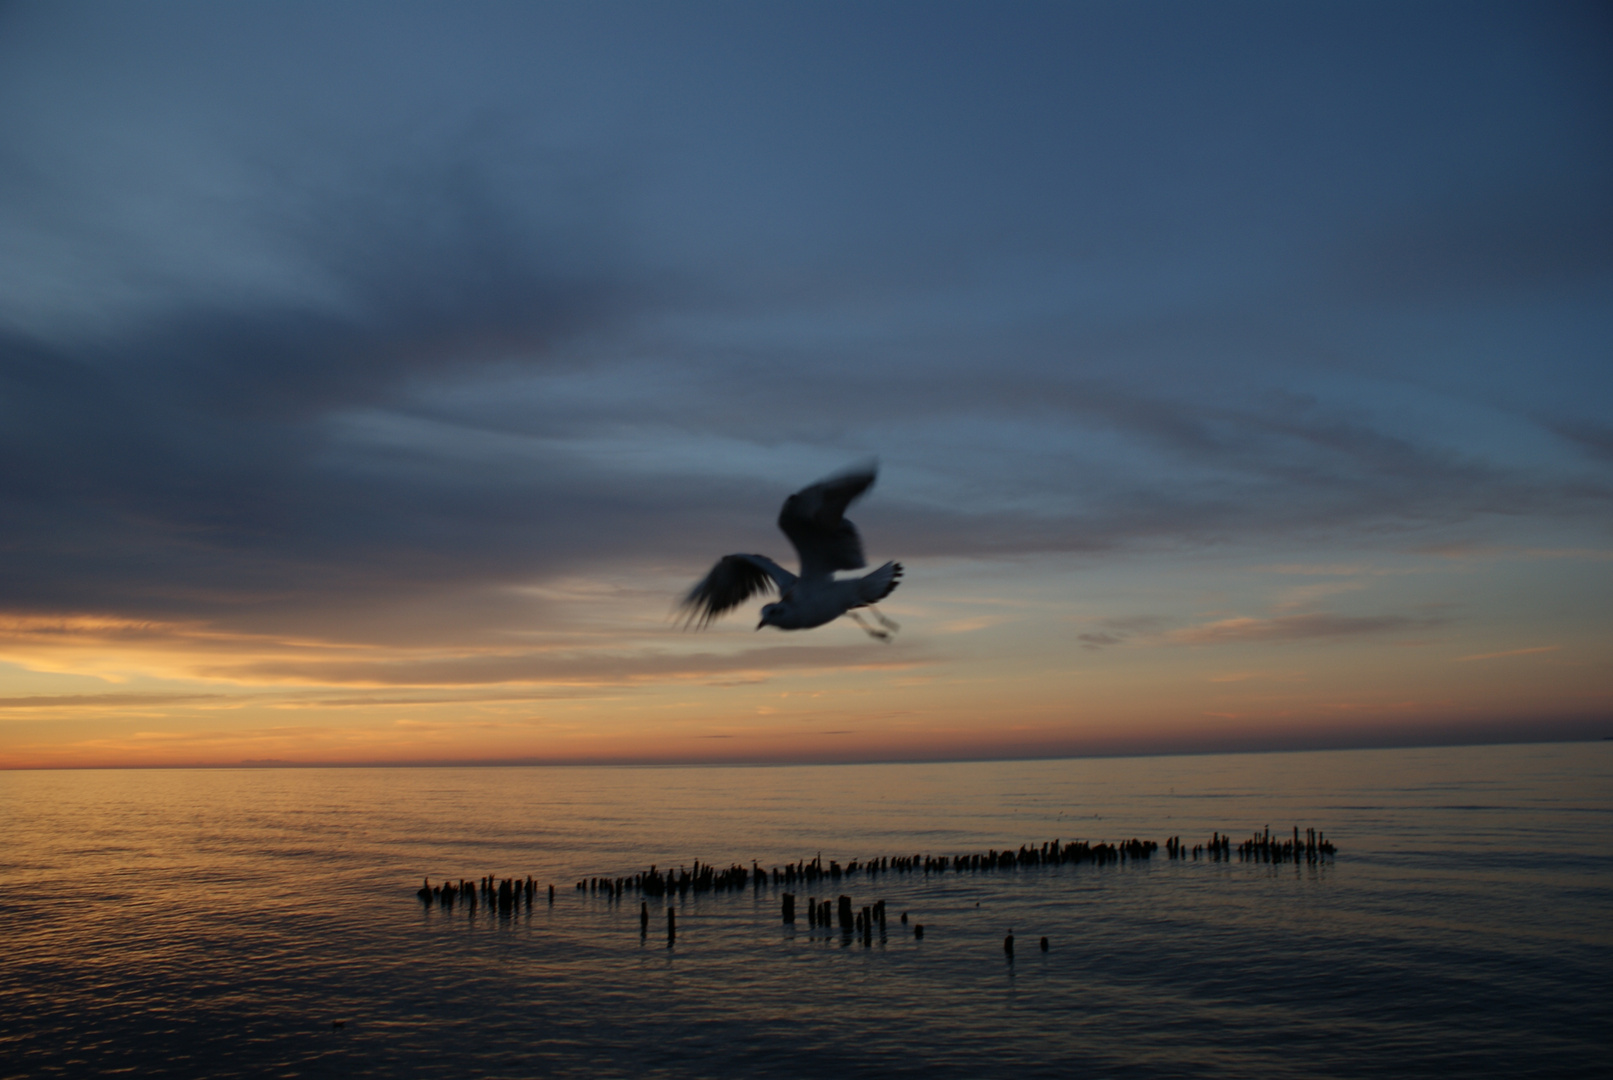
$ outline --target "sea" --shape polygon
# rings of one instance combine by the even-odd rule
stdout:
[[[0,772],[0,1077],[1609,1077],[1613,1069],[1613,742],[927,764],[681,767],[282,768]],[[650,898],[650,929],[641,927],[641,895],[576,885],[659,869],[945,856],[1137,839],[1162,845],[1147,858],[975,871],[854,873],[833,881]],[[1287,861],[1168,857],[1166,840],[1202,846],[1214,835],[1291,837],[1321,831],[1336,853]],[[531,877],[538,886],[532,906],[422,903],[421,882]],[[806,896],[885,903],[886,927],[867,936],[807,923]],[[797,922],[783,922],[783,892],[799,896]],[[667,939],[664,907],[675,908],[676,940]]]

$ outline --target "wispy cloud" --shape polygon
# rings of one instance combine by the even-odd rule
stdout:
[[[103,693],[97,694],[30,695],[26,696],[0,697],[0,710],[81,709],[101,709],[119,707],[146,707],[207,702],[214,703],[225,700],[226,695],[205,693]]]
[[[1385,635],[1440,626],[1447,620],[1438,618],[1395,615],[1350,616],[1325,613],[1309,613],[1266,618],[1236,617],[1171,631],[1166,639],[1177,644],[1201,645],[1336,639]]]
[[[1479,543],[1468,541],[1458,541],[1426,546],[1421,551],[1454,560],[1479,562],[1507,560],[1530,561],[1578,561],[1599,562],[1613,560],[1613,550],[1602,548],[1576,547],[1548,547]]]
[[[1557,645],[1533,647],[1470,655],[1458,658],[1458,662],[1469,662],[1519,656],[1534,655],[1555,652],[1561,648]]]
[[[199,675],[254,684],[296,684],[329,686],[468,687],[511,684],[618,685],[671,680],[699,680],[742,673],[761,676],[782,671],[890,671],[911,669],[935,662],[932,655],[908,649],[875,651],[861,643],[850,646],[782,646],[747,649],[732,653],[676,653],[660,650],[620,653],[607,650],[491,653],[448,657],[424,656],[365,659],[322,658],[268,659],[200,666]]]
[[[1290,610],[1312,606],[1319,600],[1338,595],[1362,590],[1366,587],[1364,583],[1357,581],[1345,581],[1341,582],[1326,582],[1284,589],[1278,596],[1275,606],[1277,610]]]
[[[1304,682],[1306,678],[1304,674],[1296,672],[1241,671],[1223,673],[1210,676],[1207,681],[1213,684],[1232,684],[1253,681],[1282,682],[1291,683]]]
[[[1168,620],[1156,615],[1142,614],[1130,616],[1118,616],[1099,620],[1098,624],[1102,629],[1077,633],[1076,638],[1086,650],[1095,650],[1124,643],[1131,640],[1155,636],[1168,624]]]
[[[953,634],[970,633],[999,626],[1010,621],[1010,616],[980,615],[942,622],[935,627],[940,633]]]
[[[1285,575],[1325,577],[1368,577],[1402,575],[1422,572],[1422,567],[1392,567],[1363,563],[1284,563],[1259,566],[1258,570]]]
[[[1167,621],[1154,617],[1141,617],[1128,620],[1113,620],[1102,629],[1075,635],[1084,648],[1093,650],[1133,641],[1177,645],[1205,645],[1361,638],[1427,629],[1445,624],[1449,618],[1438,616],[1415,616],[1399,614],[1346,615],[1323,612],[1309,612],[1261,617],[1235,616],[1189,626],[1171,628]],[[1213,681],[1235,681],[1255,677],[1247,673],[1216,677]]]

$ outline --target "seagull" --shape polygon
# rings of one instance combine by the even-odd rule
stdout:
[[[891,561],[864,576],[836,579],[835,572],[866,567],[860,536],[852,523],[843,516],[848,505],[867,491],[876,479],[877,467],[871,463],[835,475],[804,488],[785,499],[777,524],[796,549],[801,565],[799,577],[760,554],[726,554],[680,602],[686,626],[704,627],[756,595],[776,588],[781,598],[764,606],[756,629],[771,625],[784,631],[821,627],[846,613],[873,637],[888,643],[899,626],[871,608],[896,588],[904,568]],[[883,629],[865,623],[855,609],[866,607]]]

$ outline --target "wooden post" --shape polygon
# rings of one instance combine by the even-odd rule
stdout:
[[[795,920],[795,895],[790,893],[785,893],[782,897],[782,921],[786,924],[794,924]]]
[[[675,909],[669,906],[667,909],[667,922],[668,944],[669,948],[675,942],[676,928]]]

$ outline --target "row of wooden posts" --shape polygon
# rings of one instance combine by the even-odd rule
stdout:
[[[840,895],[837,902],[809,897],[806,903],[808,922],[811,927],[830,927],[832,918],[837,916],[841,931],[848,939],[853,935],[861,937],[865,945],[871,945],[876,923],[882,942],[887,936],[886,906],[884,900],[855,909],[850,896]],[[797,895],[785,892],[782,896],[782,917],[785,924],[794,925],[797,920]],[[668,906],[667,911],[667,939],[669,947],[676,941],[676,908]],[[641,901],[641,937],[647,937],[651,918],[648,901]],[[914,938],[921,940],[924,936],[924,925],[915,923],[912,928]],[[902,912],[899,919],[902,925],[908,925],[908,913]]]
[[[479,900],[507,912],[524,905],[530,909],[540,888],[531,876],[498,880],[490,874],[474,884],[462,879],[456,883],[451,881],[433,887],[427,878],[416,896],[423,902],[429,904],[435,902],[451,909],[458,900],[474,911]],[[555,886],[547,885],[547,902],[552,905],[555,899]]]
[[[654,865],[642,873],[613,878],[591,878],[578,881],[575,889],[617,901],[628,891],[656,898],[739,890],[748,886],[759,893],[766,885],[785,886],[838,883],[857,874],[873,879],[886,874],[974,873],[1084,863],[1107,864],[1150,858],[1161,846],[1156,842],[1133,839],[1114,844],[1052,841],[1039,845],[950,856],[902,855],[824,864],[821,856],[766,870],[753,861],[749,868],[736,863],[722,869],[696,861],[692,868],[662,869]],[[1334,858],[1337,848],[1315,829],[1306,829],[1303,838],[1297,824],[1290,839],[1273,839],[1269,827],[1233,847],[1228,835],[1217,832],[1205,843],[1186,847],[1178,836],[1167,839],[1164,849],[1170,859],[1232,860],[1235,851],[1238,861],[1314,863]],[[416,894],[423,902],[452,907],[458,900],[474,909],[479,901],[507,912],[524,904],[529,910],[541,888],[531,877],[498,880],[492,874],[473,883],[463,880],[432,886],[428,879]],[[885,924],[883,901],[859,913],[851,910],[849,898],[841,895],[838,917],[842,927],[871,934],[869,918],[876,909],[882,933]],[[830,925],[829,901],[809,898],[807,908],[809,926]],[[784,893],[784,922],[794,923],[795,893]],[[647,933],[648,901],[642,905],[641,920]],[[669,937],[673,936],[675,917],[668,908]],[[547,885],[547,902],[554,904],[555,886]],[[915,927],[915,937],[922,937],[922,927]]]
[[[758,891],[770,883],[779,886],[836,882],[859,875],[872,878],[891,873],[929,875],[1014,869],[1022,867],[1090,862],[1100,864],[1148,858],[1160,847],[1156,842],[1133,839],[1116,844],[1063,843],[1057,840],[1039,845],[950,856],[902,855],[851,861],[843,866],[833,859],[825,866],[821,856],[766,870],[753,861],[749,868],[740,863],[721,868],[696,861],[691,868],[665,869],[653,865],[646,872],[615,878],[590,878],[577,881],[575,889],[614,898],[630,891],[653,897],[734,891],[750,887]]]
[[[1269,826],[1236,846],[1239,861],[1315,863],[1336,855],[1336,847],[1325,838],[1324,834],[1313,828],[1306,828],[1303,838],[1296,824],[1290,840],[1272,838]],[[1229,836],[1216,833],[1207,845],[1194,845],[1190,850],[1183,846],[1178,836],[1166,841],[1167,856],[1174,859],[1206,857],[1217,861],[1232,858],[1234,850]]]

